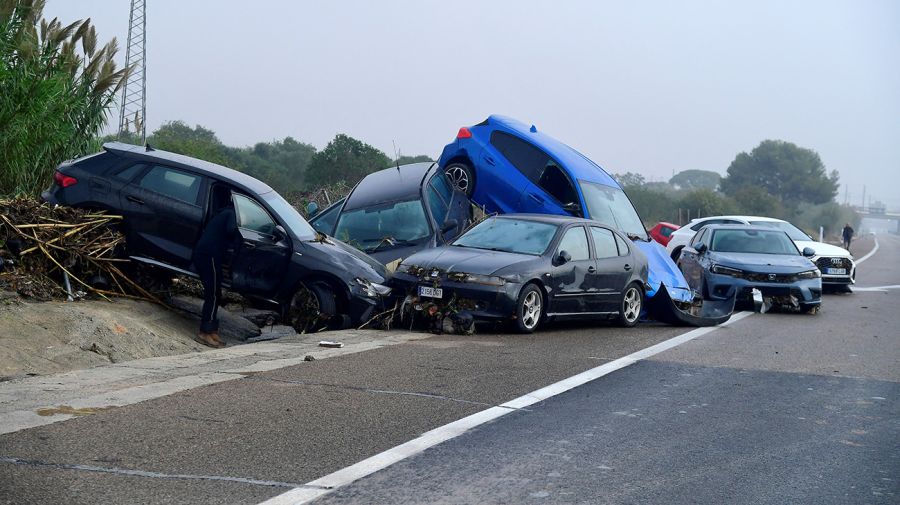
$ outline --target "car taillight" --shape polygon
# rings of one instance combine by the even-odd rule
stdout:
[[[54,172],[54,180],[57,185],[63,188],[71,186],[79,182],[73,177],[65,175],[58,171]]]
[[[465,127],[461,127],[458,132],[457,136],[457,140],[458,139],[472,138],[472,134],[469,129]]]

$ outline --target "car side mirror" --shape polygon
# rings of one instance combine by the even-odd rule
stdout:
[[[456,219],[451,219],[444,222],[441,227],[441,233],[444,234],[448,232],[457,228],[459,224]]]
[[[701,255],[705,253],[708,249],[708,248],[705,243],[701,243],[694,246],[694,248],[700,256]]]
[[[810,258],[816,255],[815,250],[810,247],[805,247],[802,252],[803,256],[809,258]]]
[[[575,202],[570,202],[563,205],[563,209],[571,213],[580,215],[581,208],[579,204]]]
[[[572,259],[571,255],[567,251],[563,250],[558,253],[555,259],[556,266],[560,266],[565,264],[571,261]]]
[[[310,219],[311,218],[317,214],[319,209],[317,203],[315,202],[309,202],[306,207],[307,215]]]
[[[280,225],[276,225],[273,231],[274,242],[280,242],[284,240],[288,237],[286,230]]]

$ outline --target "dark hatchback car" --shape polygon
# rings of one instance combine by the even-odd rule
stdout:
[[[471,205],[464,192],[454,188],[436,163],[426,162],[398,166],[378,171],[368,175],[356,185],[348,196],[310,219],[310,224],[319,231],[355,246],[385,264],[406,257],[420,250],[435,247],[456,238],[465,228],[470,221]]]
[[[233,291],[278,305],[285,315],[302,284],[314,294],[321,313],[348,316],[352,322],[366,321],[390,291],[386,286],[389,276],[383,265],[350,246],[318,234],[300,214],[276,192],[259,180],[225,167],[189,157],[150,148],[114,142],[105,144],[103,152],[61,164],[56,171],[53,185],[41,196],[48,203],[106,210],[122,215],[126,242],[126,253],[131,259],[185,274],[194,275],[191,259],[193,248],[205,223],[219,209],[232,200],[242,241],[231,254],[230,275],[225,282]]]
[[[754,225],[708,225],[695,235],[690,244],[682,249],[678,264],[690,285],[708,299],[724,299],[733,295],[740,302],[750,302],[752,289],[758,289],[764,298],[768,298],[778,305],[788,305],[805,312],[815,312],[821,304],[822,285],[821,272],[810,259],[816,252],[808,247],[801,252],[785,231]]]
[[[473,317],[484,320],[512,320],[518,332],[531,333],[547,318],[595,318],[616,319],[623,327],[636,325],[641,311],[649,267],[644,254],[623,235],[598,222],[572,217],[526,214],[510,214],[487,218],[448,245],[423,251],[403,260],[394,276],[395,290],[404,291],[422,300],[433,299],[448,301],[454,297],[474,302]]]

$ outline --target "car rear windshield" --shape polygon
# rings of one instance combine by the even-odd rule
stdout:
[[[503,218],[489,218],[476,226],[454,241],[452,245],[457,246],[534,255],[541,255],[547,250],[559,226],[552,224],[527,220]]]
[[[787,233],[792,240],[799,241],[810,241],[811,239],[808,235],[789,222],[779,221],[751,221],[750,224],[771,228],[779,229]]]
[[[750,230],[740,229],[734,230],[720,229],[714,231],[710,247],[711,251],[724,252],[769,254],[790,255],[799,255],[800,252],[785,232],[774,230]]]
[[[430,228],[424,208],[420,200],[409,200],[371,206],[344,212],[340,215],[334,233],[334,237],[367,251],[405,245],[411,242],[417,242],[430,236]]]
[[[595,220],[614,228],[625,234],[647,240],[647,234],[642,222],[630,200],[621,189],[609,186],[583,181],[579,181],[588,210],[591,219]]]
[[[311,240],[315,238],[316,232],[308,222],[300,215],[298,211],[285,200],[277,193],[273,191],[266,194],[261,195],[265,201],[280,218],[288,229],[289,233],[293,233],[299,240]]]

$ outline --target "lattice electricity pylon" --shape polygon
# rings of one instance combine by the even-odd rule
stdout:
[[[132,131],[140,137],[142,145],[146,139],[145,120],[146,104],[146,0],[132,0],[126,54],[126,68],[132,68],[123,87],[118,132],[120,138],[125,134]]]

